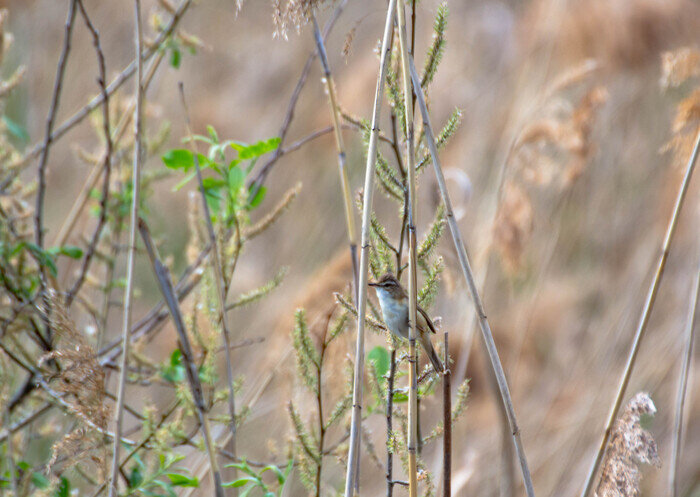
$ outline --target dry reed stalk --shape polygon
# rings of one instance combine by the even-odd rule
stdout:
[[[338,154],[338,163],[341,187],[344,203],[349,245],[353,271],[355,304],[357,304],[358,280],[357,243],[355,217],[352,205],[352,195],[346,165],[346,154],[341,130],[340,111],[335,86],[322,36],[315,17],[312,12],[312,18],[314,30],[314,36],[320,61],[322,65],[333,121],[333,126]]]
[[[142,129],[143,123],[143,93],[142,80],[143,62],[141,56],[143,37],[140,0],[134,0],[136,64],[136,76],[134,130],[135,137],[132,176],[132,199],[128,248],[127,275],[127,281],[125,290],[122,329],[122,353],[120,374],[118,382],[117,399],[115,418],[115,440],[113,444],[112,464],[108,497],[113,497],[118,494],[118,473],[120,464],[119,460],[121,444],[119,443],[122,433],[122,413],[124,406],[124,402],[129,350],[129,332],[131,327],[135,260],[136,256],[136,236],[139,206],[140,202],[140,175],[143,157]]]
[[[410,59],[410,69],[419,106],[422,114],[426,140],[429,148],[438,185],[445,208],[448,223],[463,274],[470,291],[493,371],[496,376],[502,400],[505,408],[519,461],[526,490],[528,497],[534,497],[534,490],[530,473],[521,440],[520,433],[507,382],[498,354],[488,320],[477,288],[464,243],[456,221],[446,185],[428,112],[424,94],[420,84],[420,77],[417,73],[412,59]]]
[[[164,299],[168,308],[178,335],[179,343],[179,348],[182,354],[185,369],[192,396],[194,407],[197,415],[209,461],[216,497],[223,497],[224,493],[222,485],[222,480],[216,455],[216,449],[211,433],[209,420],[207,416],[201,383],[197,366],[179,305],[179,301],[175,291],[169,271],[159,258],[156,249],[145,221],[139,217],[138,227]]]
[[[353,385],[353,401],[347,469],[344,496],[353,497],[353,489],[359,470],[360,431],[364,364],[364,345],[365,317],[367,304],[367,292],[372,202],[374,190],[374,182],[380,114],[388,57],[391,48],[389,42],[392,30],[396,0],[390,0],[388,5],[382,43],[379,72],[375,92],[373,113],[367,155],[366,170],[363,199],[363,211],[361,237],[360,268],[359,272],[357,333]]]
[[[228,407],[230,419],[230,425],[231,436],[228,442],[227,449],[236,458],[236,414],[234,392],[234,380],[231,356],[231,344],[226,305],[226,283],[224,279],[224,271],[221,263],[216,234],[214,228],[204,186],[203,179],[194,140],[189,113],[185,97],[183,82],[178,83],[184,113],[186,128],[197,176],[198,184],[201,195],[204,216],[210,243],[212,248],[211,253],[212,265],[216,282],[219,311],[219,319],[221,323],[225,350],[228,391]],[[238,495],[238,490],[234,486],[233,491],[234,495]],[[235,468],[231,472],[235,480]]]
[[[409,67],[409,52],[407,36],[404,0],[397,0],[397,18],[403,83],[405,120],[406,126],[406,165],[408,176],[408,260],[409,275],[408,286],[409,310],[409,358],[408,362],[409,370],[408,380],[409,385],[408,420],[409,429],[407,446],[408,454],[408,468],[409,496],[414,497],[418,496],[417,481],[418,418],[417,365],[416,342],[417,302],[416,217],[416,186],[414,136],[413,96]]]
[[[669,480],[670,496],[675,497],[679,496],[678,487],[677,476],[682,444],[684,408],[685,404],[687,385],[692,355],[694,334],[694,324],[698,307],[698,302],[700,295],[700,268],[698,268],[695,278],[694,291],[691,297],[691,304],[685,330],[685,341],[683,359],[680,374],[677,395],[676,409],[673,433],[673,445],[671,457]]]
[[[609,414],[601,442],[586,479],[581,497],[587,497],[591,489],[607,446],[612,431],[613,425],[623,401],[624,395],[630,379],[641,341],[645,333],[656,298],[667,260],[681,209],[688,190],[700,148],[700,131],[698,131],[693,151],[687,165],[685,174],[678,193],[672,215],[664,238],[662,251],[652,283],[648,293],[642,313],[619,385],[614,402]]]

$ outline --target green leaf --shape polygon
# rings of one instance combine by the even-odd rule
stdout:
[[[54,497],[69,497],[70,491],[70,483],[68,479],[62,476],[60,479],[60,482],[54,493]]]
[[[375,346],[370,352],[367,357],[369,361],[374,362],[374,366],[378,377],[381,378],[389,371],[390,365],[390,356],[388,351],[384,347],[380,346]]]
[[[243,185],[245,180],[245,172],[240,168],[235,165],[231,166],[230,164],[228,174],[228,185],[230,193],[233,195],[237,194],[240,189]],[[233,161],[232,163],[238,161]]]
[[[252,483],[257,484],[259,480],[257,478],[249,477],[244,477],[237,480],[230,482],[225,483],[221,486],[226,487],[231,487],[236,488],[241,487],[249,483]]]
[[[397,403],[401,403],[409,401],[408,400],[408,396],[406,393],[400,392],[395,392],[393,396],[393,401]]]
[[[165,153],[162,157],[165,166],[171,169],[181,169],[185,172],[189,171],[194,165],[192,152],[185,149],[172,149]],[[201,166],[201,160],[200,162],[200,168]]]
[[[25,128],[11,119],[3,114],[2,119],[7,128],[8,132],[13,136],[22,142],[28,142],[30,138]]]
[[[27,249],[32,252],[42,266],[48,268],[52,275],[55,277],[57,276],[57,268],[53,259],[51,255],[46,251],[42,249],[37,245],[31,242],[22,242]]]
[[[33,472],[31,479],[33,485],[40,489],[44,489],[49,486],[50,482],[42,473],[38,472]]]
[[[249,200],[248,209],[253,209],[257,207],[263,200],[265,196],[266,192],[266,187],[262,186],[261,186],[252,198]]]
[[[266,471],[270,470],[274,472],[277,477],[278,481],[280,485],[284,484],[286,478],[284,474],[280,469],[280,468],[275,465],[272,465],[272,464],[265,467],[260,471],[260,475],[261,475]]]
[[[61,247],[53,247],[47,250],[47,254],[48,253],[54,256],[57,255],[63,255],[69,257],[73,259],[80,259],[83,255],[83,251],[81,248],[74,246],[63,246]]]
[[[240,463],[234,463],[224,466],[228,468],[232,467],[240,470],[255,478],[258,478],[257,474],[254,472],[252,468],[250,468],[244,460]]]
[[[160,374],[165,380],[171,383],[178,383],[184,381],[185,377],[185,368],[182,364],[182,357],[180,349],[175,349],[170,357],[170,363],[162,368]]]
[[[215,129],[212,125],[207,125],[207,131],[209,135],[214,143],[218,143],[220,141],[217,133]]]
[[[202,183],[207,194],[210,190],[217,190],[226,185],[226,181],[220,178],[210,177],[206,177],[208,178],[203,178]]]
[[[128,477],[128,482],[129,488],[138,488],[143,481],[144,478],[139,465],[134,465],[132,468],[130,473]]]
[[[179,474],[175,473],[169,473],[165,476],[168,476],[174,486],[187,487],[198,487],[199,483],[198,478],[194,477],[195,478],[190,478],[184,475]]]
[[[175,48],[173,48],[171,52],[170,63],[172,67],[176,69],[180,67],[181,59],[181,53],[179,49]]]
[[[276,149],[281,141],[279,137],[274,137],[267,140],[262,140],[250,145],[240,142],[230,142],[230,146],[238,152],[238,159],[245,160],[256,158]]]

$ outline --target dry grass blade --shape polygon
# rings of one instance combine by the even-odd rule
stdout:
[[[671,244],[676,228],[680,212],[686,196],[695,166],[700,146],[700,130],[697,135],[693,151],[687,165],[685,174],[678,193],[672,215],[667,228],[662,251],[652,283],[648,293],[642,313],[620,382],[614,402],[608,417],[601,442],[587,477],[581,496],[586,497],[590,491],[604,454],[612,431],[613,424],[619,411],[634,366],[641,342],[647,328],[648,322],[654,305],[669,253]]]
[[[669,477],[670,497],[676,497],[679,495],[677,478],[678,466],[680,459],[683,436],[683,422],[687,385],[693,349],[694,331],[694,324],[698,307],[698,303],[700,296],[700,268],[698,268],[695,278],[694,291],[691,297],[691,304],[685,330],[685,340],[684,351],[679,379],[673,435],[673,447],[671,455],[671,460]]]
[[[387,11],[382,43],[379,72],[375,92],[373,113],[366,165],[361,240],[361,246],[358,294],[358,313],[353,388],[353,403],[348,456],[348,464],[345,485],[344,497],[352,497],[354,484],[359,467],[360,431],[364,364],[364,333],[367,302],[367,292],[371,219],[374,182],[380,114],[389,51],[391,50],[389,42],[391,34],[396,4],[396,0],[390,0]]]
[[[437,151],[437,147],[428,112],[424,93],[420,85],[420,79],[416,71],[413,60],[410,59],[410,70],[416,92],[417,100],[422,113],[426,139],[429,147],[442,199],[446,210],[448,223],[463,274],[470,291],[491,364],[498,383],[499,389],[509,422],[528,497],[534,497],[534,490],[528,465],[525,455],[510,393],[501,362],[498,355],[490,325],[487,319],[471,268],[463,239],[456,222]]]
[[[194,405],[200,426],[210,464],[214,488],[216,497],[224,497],[221,476],[216,456],[216,448],[213,441],[204,401],[202,388],[195,359],[179,305],[179,301],[176,294],[169,271],[159,258],[145,221],[139,218],[138,223],[140,233],[154,271],[158,280],[159,286],[174,323],[175,328],[178,334],[179,346],[183,359],[186,374],[191,391]]]
[[[124,303],[122,329],[122,349],[121,366],[118,384],[117,401],[115,416],[115,440],[113,444],[112,464],[109,488],[109,497],[113,497],[118,494],[118,475],[120,463],[120,450],[121,446],[118,442],[122,433],[122,413],[124,405],[124,401],[129,351],[129,332],[131,327],[135,261],[136,255],[136,235],[140,197],[140,179],[143,156],[143,120],[143,88],[141,83],[142,79],[143,63],[141,56],[143,37],[140,0],[135,0],[134,5],[136,58],[136,99],[134,125],[135,140],[132,173],[132,198],[130,220],[130,227],[128,247],[127,280],[124,296]]]

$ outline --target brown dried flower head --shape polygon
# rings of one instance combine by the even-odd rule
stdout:
[[[660,82],[661,86],[665,89],[678,87],[691,77],[695,77],[700,75],[700,51],[695,48],[685,47],[672,52],[666,52],[662,54],[662,74]]]
[[[57,361],[60,365],[60,371],[49,377],[55,390],[63,395],[64,399],[79,419],[89,421],[68,434],[53,446],[53,453],[49,467],[54,463],[60,454],[71,454],[73,460],[86,455],[92,447],[91,438],[96,432],[89,427],[89,423],[102,429],[107,427],[109,412],[105,402],[105,373],[97,359],[96,353],[85,337],[70,319],[62,302],[55,292],[51,290],[51,323],[58,345],[55,350],[43,356],[38,364],[42,365],[51,360]]]
[[[499,209],[494,228],[494,243],[509,272],[515,272],[521,268],[525,247],[533,229],[533,212],[532,205],[528,196],[522,188],[513,183],[508,183],[505,188],[503,201]]]
[[[692,92],[678,103],[672,127],[672,136],[661,149],[661,153],[672,152],[672,164],[677,165],[683,164],[690,155],[694,144],[697,131],[700,124],[700,88],[696,87]],[[665,54],[662,60],[663,80],[668,80],[670,86],[676,86],[682,83],[692,76],[700,75],[700,51],[692,49],[682,49],[675,52]]]
[[[293,26],[298,33],[303,26],[309,22],[312,12],[328,2],[328,0],[272,0],[273,14],[274,37],[279,37],[284,39],[288,39],[288,27]]]
[[[648,393],[640,392],[633,397],[627,405],[622,415],[617,421],[613,429],[608,450],[605,457],[600,481],[596,491],[596,497],[636,497],[640,492],[641,473],[638,466],[643,463],[650,464],[660,468],[661,463],[658,453],[657,446],[651,434],[640,426],[641,415],[652,415],[656,413],[656,409]]]

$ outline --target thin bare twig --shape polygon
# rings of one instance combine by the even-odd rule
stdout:
[[[409,430],[407,447],[408,451],[408,468],[409,496],[414,497],[418,496],[417,480],[418,420],[417,361],[416,349],[417,297],[416,224],[416,177],[414,139],[415,132],[412,100],[413,90],[411,83],[409,64],[409,51],[406,28],[406,21],[404,0],[398,0],[396,7],[400,49],[404,97],[406,144],[406,162],[408,185],[408,256],[409,278],[408,282],[409,316],[409,373],[408,378],[409,386],[408,419]]]
[[[628,357],[613,404],[608,417],[603,435],[597,452],[586,479],[582,492],[580,497],[587,497],[591,489],[607,446],[612,430],[613,425],[623,401],[626,389],[634,366],[641,341],[645,333],[650,316],[654,305],[669,253],[671,244],[676,228],[679,216],[692,176],[700,147],[700,131],[697,133],[694,148],[687,164],[686,171],[677,196],[673,212],[669,222],[663,243],[663,248],[651,286],[649,290]]]
[[[141,59],[144,61],[160,51],[163,43],[167,41],[191,4],[193,0],[183,0],[174,13],[169,23],[159,34],[153,43],[141,53]],[[103,102],[103,96],[101,94],[96,96],[87,104],[68,118],[51,133],[49,142],[54,142],[63,136],[68,131],[78,124]],[[109,96],[115,92],[137,72],[137,57],[116,76],[109,85],[107,89]],[[43,153],[46,147],[44,143],[39,143],[33,147],[19,160],[19,164],[12,165],[17,168],[17,175],[21,169],[21,165]],[[0,191],[4,190],[4,185],[0,187]]]
[[[410,59],[410,69],[418,102],[422,115],[426,140],[429,148],[438,185],[445,208],[448,223],[463,274],[470,291],[488,353],[492,368],[496,376],[503,403],[505,407],[516,451],[519,461],[528,497],[534,497],[534,490],[530,473],[524,451],[508,385],[498,354],[488,320],[479,294],[463,240],[457,224],[442,170],[435,138],[430,121],[424,94],[413,60]]]
[[[102,113],[105,142],[105,150],[101,170],[104,170],[102,197],[100,203],[100,214],[98,222],[86,251],[78,277],[65,299],[67,309],[71,305],[74,298],[80,289],[85,279],[98,243],[107,220],[107,208],[109,197],[110,176],[111,174],[112,142],[110,128],[109,97],[106,85],[106,67],[99,34],[90,19],[81,0],[76,0],[85,23],[92,36],[98,62],[99,73],[98,84],[101,89],[103,98]]]
[[[691,297],[691,305],[689,311],[684,335],[685,340],[684,351],[679,380],[677,395],[676,409],[673,434],[673,447],[671,456],[669,485],[670,487],[670,497],[676,497],[679,495],[677,478],[678,466],[680,459],[683,436],[683,422],[687,385],[692,355],[694,335],[694,325],[700,297],[700,268],[698,268],[695,278],[694,291]]]
[[[322,37],[316,19],[312,14],[315,40],[321,64],[323,68],[332,117],[338,155],[338,165],[345,210],[346,222],[351,261],[353,270],[354,300],[357,305],[358,275],[357,250],[357,241],[355,216],[352,204],[352,195],[346,165],[346,154],[342,136],[340,114],[340,110],[337,99],[335,86]]]
[[[221,323],[225,350],[228,391],[228,405],[230,420],[229,426],[231,433],[227,448],[234,458],[236,457],[236,415],[234,391],[234,380],[231,356],[231,344],[228,320],[226,309],[226,283],[224,279],[224,271],[220,259],[216,235],[213,224],[204,186],[202,173],[193,137],[190,118],[184,91],[184,85],[180,81],[179,88],[189,142],[192,151],[203,207],[203,212],[211,246],[211,259],[216,282],[219,311],[219,319]],[[233,488],[234,495],[238,494],[237,489]],[[232,478],[236,479],[234,467]]]
[[[80,214],[84,208],[90,195],[98,180],[102,168],[94,167],[89,175],[65,219],[53,243],[56,246],[61,246],[65,244],[72,232]],[[111,142],[112,150],[117,148],[127,129],[133,116],[135,101],[132,101],[115,128],[114,132],[111,136]],[[145,95],[152,81],[156,71],[165,55],[165,51],[160,51],[156,56],[145,71],[146,76],[143,82],[143,91]],[[104,104],[105,94],[109,98],[108,87],[102,95]]]
[[[43,230],[43,210],[46,187],[46,170],[50,148],[53,141],[53,129],[61,95],[67,60],[70,52],[72,34],[76,12],[76,0],[71,0],[65,25],[65,30],[62,51],[60,55],[50,108],[46,124],[46,130],[42,146],[42,150],[39,162],[38,171],[38,186],[35,211],[34,213],[35,225],[35,243],[39,248],[43,248],[44,233]],[[42,287],[42,292],[46,289]]]
[[[261,168],[255,177],[249,184],[249,189],[253,197],[263,185],[272,168],[282,155],[282,146],[290,125],[293,118],[296,105],[302,89],[305,84],[313,62],[316,56],[316,51],[312,51],[306,61],[296,86],[292,93],[279,134],[280,142],[278,147],[273,154]],[[323,34],[323,40],[327,37],[344,8],[347,0],[342,0],[338,5],[324,27]]]
[[[387,497],[392,497],[393,493],[393,489],[395,482],[393,479],[393,451],[389,449],[392,441],[393,409],[394,384],[396,368],[396,349],[392,347],[390,358],[390,367],[389,376],[387,382],[386,419],[387,429],[387,458],[386,471],[387,493]]]
[[[59,59],[50,108],[46,123],[46,130],[41,154],[38,167],[38,183],[35,209],[34,213],[35,235],[35,242],[39,249],[43,249],[44,239],[43,215],[46,187],[46,172],[49,153],[52,142],[52,132],[60,100],[65,73],[65,69],[71,47],[71,42],[76,12],[76,0],[71,0],[65,24],[65,30],[62,50]],[[40,284],[39,294],[43,300],[44,310],[42,314],[46,330],[46,341],[51,345],[51,328],[49,323],[51,311],[51,303],[47,293],[47,274],[45,265],[34,251],[29,251],[39,266]],[[12,181],[13,175],[7,180]]]
[[[43,405],[37,409],[20,420],[11,425],[8,422],[7,428],[0,432],[0,443],[4,443],[7,438],[11,435],[20,430],[46,412],[53,406],[48,402]]]
[[[452,420],[451,381],[450,361],[448,339],[448,332],[444,331],[444,338],[445,360],[444,358],[445,370],[443,380],[443,425],[444,429],[443,436],[443,493],[444,497],[451,497],[451,474],[452,452]]]
[[[347,472],[345,484],[345,497],[352,497],[354,484],[359,467],[360,433],[363,379],[364,375],[364,334],[367,299],[368,265],[369,261],[370,231],[374,182],[380,114],[388,57],[391,48],[389,44],[396,5],[396,0],[390,0],[388,7],[382,42],[380,64],[374,99],[374,107],[367,156],[365,182],[363,197],[363,209],[358,297],[358,316],[353,385],[353,401]]]
[[[159,258],[146,223],[139,217],[138,226],[152,266],[158,280],[159,286],[167,305],[178,335],[179,345],[182,355],[188,381],[209,461],[216,497],[223,497],[224,493],[222,485],[222,480],[216,455],[216,447],[212,437],[197,366],[177,298],[169,271]]]
[[[117,441],[121,438],[122,428],[122,414],[124,402],[130,340],[129,333],[131,325],[133,296],[134,272],[136,253],[136,235],[138,220],[138,213],[140,202],[140,178],[143,155],[142,129],[143,123],[143,92],[142,81],[143,61],[140,55],[143,41],[143,33],[141,19],[141,7],[140,0],[134,0],[134,4],[136,64],[137,68],[135,96],[136,101],[134,123],[134,151],[132,173],[132,198],[128,252],[126,290],[125,288],[122,330],[122,347],[121,368],[119,378],[117,394],[117,404],[115,410],[115,441],[113,445],[112,465],[108,497],[113,497],[118,494],[118,476],[120,464],[120,445]]]

